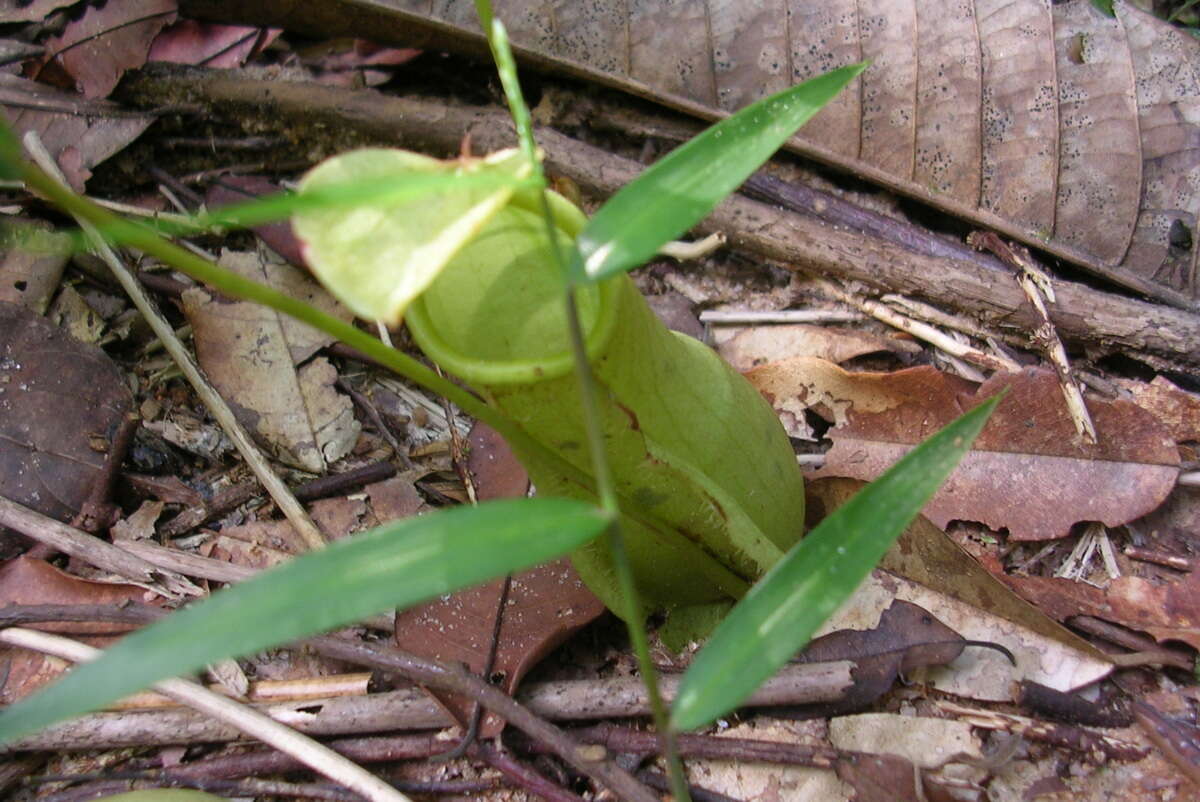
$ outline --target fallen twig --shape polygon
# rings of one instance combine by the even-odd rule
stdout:
[[[293,756],[309,767],[371,800],[382,802],[407,802],[408,798],[346,758],[249,707],[183,679],[167,679],[155,684],[157,690],[197,710],[231,724],[247,734]],[[77,662],[94,660],[102,652],[82,643],[47,633],[13,627],[0,630],[0,642],[46,653]]]

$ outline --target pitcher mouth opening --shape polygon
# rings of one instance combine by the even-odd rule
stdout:
[[[431,359],[468,382],[484,385],[528,384],[564,376],[574,368],[566,324],[564,283],[558,262],[548,250],[544,220],[528,204],[517,202],[504,209],[444,270],[434,283],[411,305],[405,318],[415,341]],[[604,352],[616,326],[621,285],[629,278],[619,277],[596,284],[579,286],[576,295],[587,355],[592,360]],[[583,215],[561,197],[547,192],[563,243],[578,232]]]

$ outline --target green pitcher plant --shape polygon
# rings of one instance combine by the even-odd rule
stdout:
[[[627,547],[645,603],[657,609],[735,599],[801,537],[804,514],[803,481],[789,442],[774,412],[749,382],[698,341],[664,327],[630,279],[622,274],[580,288],[577,301],[592,369],[598,381],[604,441],[618,491],[652,516],[652,521],[623,520]],[[562,272],[553,255],[535,187],[440,198],[431,217],[428,202],[403,203],[368,213],[386,215],[393,225],[379,226],[356,220],[357,210],[315,210],[292,218],[310,266],[328,288],[363,317],[396,321],[403,315],[415,341],[430,359],[464,381],[491,405],[581,470],[589,467],[579,391],[567,342]],[[511,171],[516,178],[528,171],[512,168],[522,154],[512,149],[483,159],[440,162],[402,151],[369,148],[334,157],[311,171],[301,183],[301,193],[352,180],[452,169]],[[609,554],[602,543],[592,542],[573,553],[572,560],[585,582],[615,611],[622,610]],[[540,493],[587,498],[588,492],[517,444],[517,451]],[[571,244],[588,221],[581,211],[556,192],[544,192],[562,243]],[[471,221],[455,228],[428,224],[451,207]],[[424,287],[408,294],[395,289]]]

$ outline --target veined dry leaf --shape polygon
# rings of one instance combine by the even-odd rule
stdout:
[[[153,39],[176,18],[176,0],[144,0],[136,3],[113,2],[97,5],[85,5],[83,15],[68,23],[61,34],[47,41],[43,72],[51,65],[70,76],[78,90],[88,98],[106,97],[126,70],[145,64]]]
[[[183,293],[184,309],[193,329],[198,360],[244,426],[269,444],[276,459],[316,474],[351,450],[360,431],[350,399],[335,392],[336,370],[324,357],[305,362],[332,338],[290,318],[254,303],[229,301],[211,296],[206,290],[192,288]],[[350,314],[341,308],[318,285],[290,266],[265,263],[252,254],[224,251],[219,264],[348,320]]]
[[[979,387],[926,366],[889,373],[850,373],[822,360],[799,358],[762,367],[746,375],[780,409],[795,415],[808,406],[837,424],[828,435],[835,442],[817,476],[845,476],[869,481],[942,426],[1003,389],[1009,390],[968,454],[922,513],[941,528],[954,519],[979,521],[994,529],[1007,528],[1012,539],[1034,540],[1064,537],[1078,521],[1099,521],[1114,527],[1135,519],[1158,507],[1175,485],[1180,457],[1170,434],[1155,418],[1128,401],[1087,401],[1099,438],[1097,445],[1082,443],[1068,415],[1055,373],[1030,369],[1018,374],[997,374]]]
[[[1086,0],[979,0],[951,3],[761,0],[702,0],[571,3],[542,0],[508,0],[497,4],[497,15],[507,24],[519,59],[618,88],[703,117],[713,118],[827,70],[866,59],[872,66],[798,133],[792,149],[1051,252],[1152,297],[1193,306],[1197,292],[1197,221],[1200,205],[1200,41],[1127,3],[1115,3],[1116,19],[1107,17]],[[472,3],[431,0],[330,0],[311,10],[283,0],[251,0],[237,5],[239,18],[328,35],[364,35],[385,43],[480,51],[481,38]],[[224,0],[188,0],[188,13],[221,17]],[[330,19],[344,21],[330,32]]]
[[[158,34],[151,46],[147,60],[199,65],[217,68],[234,68],[242,66],[253,53],[265,47],[279,35],[279,30],[265,31],[256,27],[212,24],[207,24],[188,19],[180,19]]]

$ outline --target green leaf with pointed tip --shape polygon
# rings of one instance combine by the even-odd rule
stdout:
[[[362,149],[326,160],[307,174],[301,183],[300,194],[318,193],[357,182],[402,186],[405,179],[439,176],[494,176],[508,182],[496,188],[466,182],[391,201],[304,209],[292,219],[310,266],[327,289],[362,318],[398,323],[409,305],[433,280],[444,266],[510,198],[532,171],[532,166],[520,151],[505,150],[481,159],[442,161],[406,151],[390,149]]]
[[[867,574],[938,489],[971,446],[1000,398],[996,396],[956,420],[913,450],[818,525],[777,563],[732,610],[684,675],[672,712],[671,727],[678,732],[703,726],[737,706],[805,644],[817,628],[851,595]]]
[[[619,191],[599,210],[579,237],[575,277],[595,281],[638,267],[652,257],[662,245],[685,232],[709,214],[721,200],[731,193],[822,107],[867,67],[863,63],[840,68],[752,104],[717,124],[664,157]]]
[[[0,713],[0,742],[8,741],[61,719],[92,710],[164,678],[192,671],[218,659],[246,654],[349,623],[393,607],[402,607],[560,556],[598,536],[607,524],[605,516],[590,504],[566,499],[541,498],[500,501],[438,512],[389,524],[295,559],[246,582],[217,593],[121,640],[96,661],[77,667],[61,681]]]

